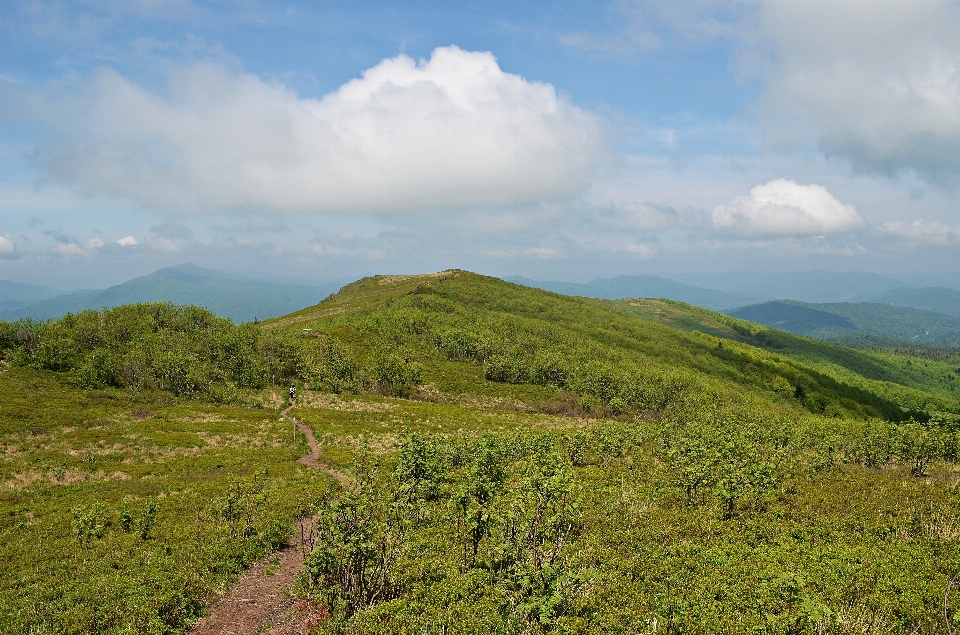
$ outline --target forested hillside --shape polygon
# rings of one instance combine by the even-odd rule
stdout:
[[[807,304],[791,301],[777,301],[742,307],[728,313],[733,316],[809,337],[856,346],[871,346],[873,342],[884,342],[955,348],[960,349],[960,320],[942,313],[890,304],[860,302],[850,303]]]
[[[324,633],[942,633],[960,628],[960,597],[950,587],[960,570],[958,471],[960,412],[954,378],[939,377],[956,359],[938,349],[863,351],[811,340],[683,304],[656,300],[609,301],[567,297],[460,271],[421,276],[381,276],[359,280],[320,304],[261,324],[237,326],[202,309],[153,303],[86,312],[49,323],[0,323],[4,370],[0,377],[0,483],[0,558],[7,563],[0,581],[0,622],[19,632],[185,632],[243,566],[283,545],[296,516],[315,518],[296,595],[313,631]],[[293,413],[318,436],[328,465],[351,476],[346,485],[294,462],[306,445],[278,416],[289,381],[301,390]]]

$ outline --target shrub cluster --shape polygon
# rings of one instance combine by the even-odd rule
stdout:
[[[323,600],[333,620],[325,626],[331,633],[363,610],[374,620],[379,604],[388,612],[389,603],[423,582],[423,573],[441,584],[487,593],[504,601],[507,621],[549,631],[564,620],[583,584],[583,570],[576,560],[576,542],[582,531],[582,488],[571,457],[584,455],[573,448],[585,438],[561,434],[484,436],[471,439],[450,439],[407,432],[401,438],[394,466],[372,462],[366,454],[358,462],[356,487],[338,494],[329,493],[320,499],[314,547],[307,558],[308,590]]]
[[[88,310],[50,322],[23,320],[12,323],[0,322],[0,345],[10,364],[69,373],[85,388],[123,387],[135,390],[155,389],[169,391],[180,396],[190,396],[199,392],[216,393],[225,388],[260,388],[266,385],[284,383],[305,375],[311,359],[311,351],[294,337],[245,324],[237,325],[202,308],[161,303],[127,305],[102,311]]]
[[[847,444],[846,455],[849,460],[869,467],[880,468],[892,463],[909,464],[911,473],[916,476],[924,476],[932,462],[938,460],[956,461],[960,456],[960,433],[957,429],[956,416],[934,415],[930,421],[924,423],[913,421],[898,424],[877,420],[867,421]]]

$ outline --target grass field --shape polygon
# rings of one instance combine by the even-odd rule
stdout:
[[[15,633],[183,633],[246,565],[285,544],[297,515],[317,516],[316,543],[296,593],[323,607],[318,633],[939,633],[960,629],[960,593],[946,593],[960,569],[960,422],[955,394],[936,374],[956,361],[947,352],[861,351],[809,340],[678,303],[650,300],[615,302],[569,298],[457,271],[428,276],[365,278],[322,303],[247,331],[188,311],[186,322],[155,306],[56,324],[4,327],[5,363],[0,379],[0,631]],[[295,416],[314,430],[328,464],[352,476],[350,488],[295,462],[308,447],[279,416],[288,380],[301,386]],[[204,373],[169,380],[170,341]],[[119,325],[145,335],[114,342],[90,334]],[[275,374],[276,380],[255,382],[244,370],[248,365]],[[136,362],[138,388],[123,384]]]

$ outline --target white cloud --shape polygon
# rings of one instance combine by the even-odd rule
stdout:
[[[314,254],[322,256],[339,256],[348,254],[347,250],[337,246],[324,243],[315,243],[311,246],[311,250]]]
[[[87,249],[97,249],[103,247],[105,243],[102,239],[95,238],[87,240]]]
[[[854,206],[843,204],[829,193],[826,188],[818,185],[801,185],[792,180],[776,179],[765,184],[752,187],[748,195],[736,197],[725,205],[717,205],[712,212],[713,227],[722,232],[751,237],[776,236],[816,236],[848,232],[861,229],[866,225]]]
[[[0,258],[13,256],[16,251],[16,245],[12,238],[7,234],[0,234]]]
[[[123,237],[116,241],[116,243],[124,247],[138,245],[138,242],[133,235],[129,236]]]
[[[553,248],[534,247],[524,249],[518,248],[503,250],[494,250],[481,252],[480,255],[501,258],[530,258],[542,260],[549,260],[559,258],[563,254],[558,250]]]
[[[801,2],[764,2],[754,22],[747,22],[743,32],[742,69],[761,73],[768,81],[763,108],[773,134],[789,120],[799,123],[801,135],[811,131],[826,154],[847,157],[856,168],[892,176],[910,171],[931,182],[950,183],[960,179],[960,36],[960,5],[949,0],[845,2],[808,0]]]
[[[155,249],[165,252],[170,253],[176,252],[182,249],[180,242],[163,238],[150,241],[150,245]]]
[[[879,228],[884,232],[912,243],[918,243],[934,245],[951,245],[960,243],[960,226],[952,227],[940,221],[931,221],[917,220],[912,223],[890,222],[885,223]]]
[[[610,204],[597,210],[595,216],[602,224],[617,230],[644,232],[660,232],[673,228],[697,229],[705,223],[705,212],[692,208],[679,208],[674,205],[649,202],[636,203],[624,202]]]
[[[478,206],[521,205],[537,201],[565,199],[577,195],[607,151],[600,119],[572,104],[551,86],[502,71],[492,53],[468,52],[453,46],[436,49],[429,60],[415,61],[404,55],[386,60],[319,100],[302,98],[283,85],[215,63],[200,63],[171,72],[166,93],[156,93],[135,84],[110,69],[100,69],[81,93],[46,97],[42,109],[51,137],[36,153],[55,177],[91,190],[123,196],[156,209],[171,211],[263,210],[272,211],[391,212]]]
[[[620,250],[635,258],[642,260],[646,260],[651,258],[657,253],[658,249],[652,246],[644,244],[628,244]]]
[[[59,243],[52,248],[53,251],[63,256],[80,256],[86,253],[77,243],[68,242],[66,243]]]

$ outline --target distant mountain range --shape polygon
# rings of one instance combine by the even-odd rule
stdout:
[[[924,288],[900,288],[877,294],[869,298],[870,301],[881,303],[915,308],[944,314],[960,319],[960,291],[951,288],[941,287],[926,287]]]
[[[20,308],[34,303],[43,300],[55,297],[63,293],[46,287],[13,282],[4,280],[0,280],[0,311]]]
[[[567,295],[607,299],[638,298],[668,298],[714,310],[725,310],[744,305],[764,298],[753,295],[730,293],[702,288],[656,276],[640,275],[642,276],[621,276],[609,279],[598,279],[588,283],[578,283],[547,281],[538,281],[516,276],[504,278],[506,281]]]
[[[960,312],[960,290],[944,287],[912,288],[901,282],[870,273],[809,271],[784,273],[713,273],[677,275],[673,279],[651,275],[621,276],[584,283],[538,281],[517,276],[505,278],[511,282],[563,294],[608,299],[653,297],[672,299],[719,311],[792,332],[835,341],[884,337],[930,345],[959,346],[960,340],[954,339]],[[0,320],[10,321],[26,317],[39,319],[58,318],[66,313],[136,302],[169,301],[182,304],[197,304],[236,321],[249,321],[282,315],[312,305],[343,286],[339,283],[316,285],[275,282],[183,264],[155,272],[106,289],[77,291],[65,294],[48,288],[0,280]],[[710,286],[695,286],[693,279]],[[900,308],[917,309],[914,313]]]
[[[0,288],[0,302],[23,304],[0,311],[0,320],[11,321],[28,317],[38,319],[59,318],[67,313],[140,302],[170,301],[179,304],[196,304],[238,322],[250,321],[282,315],[317,303],[330,293],[338,290],[343,285],[336,283],[314,286],[292,285],[255,279],[246,276],[202,268],[189,263],[159,270],[155,272],[103,290],[83,291],[50,297],[27,303],[23,299],[29,297],[29,285],[5,282]],[[52,290],[33,286],[35,295],[42,295]]]
[[[504,279],[511,282],[565,294],[608,299],[659,297],[682,301],[714,310],[725,311],[751,304],[784,299],[810,303],[876,303],[914,308],[960,318],[960,290],[941,286],[918,288],[910,287],[903,282],[865,272],[828,272],[815,270],[804,272],[738,272],[675,274],[669,278],[645,275],[598,279],[588,283],[576,283],[553,281],[537,281],[517,276]]]
[[[813,304],[790,301],[774,301],[739,308],[728,312],[729,315],[800,335],[851,345],[877,344],[892,345],[903,342],[933,346],[960,348],[960,320],[940,313],[907,307],[876,303],[833,303]]]
[[[859,272],[832,272],[812,270],[799,272],[717,272],[670,275],[673,279],[689,284],[733,294],[746,295],[763,300],[789,299],[813,303],[866,301],[880,295],[911,286],[902,282],[871,273]]]

